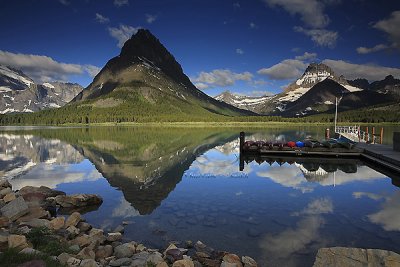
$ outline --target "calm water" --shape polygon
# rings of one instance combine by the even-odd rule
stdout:
[[[99,193],[105,200],[99,209],[85,213],[87,221],[108,231],[124,221],[132,222],[126,228],[125,237],[139,241],[151,247],[163,248],[169,241],[200,240],[214,248],[251,256],[259,261],[262,266],[312,266],[318,248],[330,246],[347,246],[388,249],[400,253],[400,191],[387,176],[376,171],[358,160],[303,162],[285,162],[279,159],[270,159],[266,162],[256,159],[246,164],[243,172],[239,171],[238,133],[241,129],[169,128],[99,128],[7,130],[0,133],[0,175],[9,178],[15,190],[27,185],[44,185],[71,193]],[[311,127],[273,128],[247,130],[251,139],[282,140],[300,140],[309,134],[322,140],[325,128]],[[385,143],[391,143],[391,127],[385,130]]]

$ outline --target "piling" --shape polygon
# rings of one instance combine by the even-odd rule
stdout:
[[[330,137],[330,130],[328,127],[325,131],[325,139],[329,139]]]

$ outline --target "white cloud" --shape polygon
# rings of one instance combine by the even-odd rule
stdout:
[[[44,82],[53,81],[67,81],[69,75],[78,75],[82,74],[86,72],[92,75],[95,71],[100,69],[98,67],[91,65],[85,65],[73,64],[58,62],[48,56],[27,54],[15,53],[0,50],[0,64],[10,66],[17,69],[21,70],[35,81],[40,83]]]
[[[209,87],[214,87],[219,86],[224,87],[234,85],[236,81],[252,81],[253,76],[250,72],[236,73],[231,71],[227,69],[217,69],[210,72],[201,72],[197,77],[190,79],[194,82],[199,86],[205,87],[206,84]]]
[[[328,25],[330,21],[328,16],[324,13],[324,9],[326,4],[331,4],[331,2],[323,2],[315,0],[262,0],[266,3],[271,7],[280,6],[292,15],[296,15],[296,14],[300,15],[302,21],[308,26],[314,28],[322,28]]]
[[[311,60],[315,60],[317,58],[317,54],[316,53],[312,53],[306,52],[302,55],[298,56],[295,57],[296,60],[304,61]]]
[[[122,48],[125,42],[129,39],[130,39],[133,34],[136,34],[140,27],[133,27],[128,25],[120,24],[118,28],[114,27],[109,27],[108,30],[110,35],[118,41],[118,42],[117,46],[121,48]]]
[[[263,68],[257,71],[258,74],[265,75],[270,79],[275,80],[282,80],[295,79],[301,76],[306,68],[307,64],[300,60],[296,59],[286,59],[279,63],[268,68]]]
[[[320,198],[322,199],[317,199],[308,204],[306,208],[299,212],[295,212],[291,215],[297,216],[304,215],[315,215],[331,213],[333,212],[333,204],[331,200],[327,198]]]
[[[257,27],[258,26],[254,23],[252,21],[249,25],[250,28],[252,29],[256,29]]]
[[[199,82],[194,84],[196,87],[197,88],[200,90],[202,90],[206,89],[210,87],[210,85],[203,83]]]
[[[236,53],[240,55],[244,54],[244,51],[242,49],[238,48],[236,49]]]
[[[359,47],[356,49],[357,53],[362,54],[366,54],[383,50],[390,48],[387,45],[383,44],[379,44],[375,46],[370,48],[364,47]]]
[[[96,18],[96,21],[102,24],[108,23],[110,20],[110,19],[98,13],[94,14],[96,15],[95,20]]]
[[[233,7],[236,8],[240,8],[241,7],[240,3],[236,2],[234,4],[233,2]]]
[[[85,65],[84,68],[87,73],[92,77],[95,77],[100,71],[102,69],[96,66],[90,65]]]
[[[374,23],[373,27],[382,31],[388,34],[389,38],[392,43],[392,46],[400,49],[400,26],[399,28],[400,22],[400,10],[396,11],[394,11],[389,18],[379,21],[375,24]]]
[[[114,2],[113,2],[115,6],[120,7],[122,6],[129,5],[129,0],[114,0]]]
[[[302,27],[296,26],[295,25],[294,30],[294,31],[302,33],[306,35],[307,36],[311,37],[311,40],[315,42],[317,45],[321,46],[325,46],[331,48],[333,48],[336,44],[337,39],[338,37],[338,33],[333,31],[331,31],[324,29],[306,29]]]
[[[344,75],[347,79],[351,79],[364,78],[370,81],[375,81],[384,79],[388,75],[392,75],[397,78],[400,78],[400,68],[383,67],[385,66],[362,64],[356,64],[348,62],[341,60],[336,60],[326,59],[321,62],[332,68],[336,73],[340,75]]]
[[[271,96],[275,94],[269,91],[261,90],[253,90],[248,92],[247,92],[243,95],[254,97]]]
[[[146,14],[146,21],[148,24],[152,24],[153,22],[157,20],[157,15]]]

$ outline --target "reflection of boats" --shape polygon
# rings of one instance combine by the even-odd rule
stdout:
[[[315,171],[317,171],[320,167],[319,163],[315,162],[305,162],[307,163],[303,163],[303,167],[308,171],[310,172]]]
[[[356,173],[357,171],[357,167],[356,165],[348,164],[340,164],[338,167],[338,169],[346,173]]]
[[[338,167],[337,164],[331,163],[323,163],[320,165],[322,169],[324,169],[327,173],[328,171],[328,173],[337,171]]]

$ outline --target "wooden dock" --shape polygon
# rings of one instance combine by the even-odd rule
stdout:
[[[284,147],[282,148],[274,147],[270,149],[265,148],[243,149],[245,140],[245,132],[240,132],[240,156],[241,160],[240,169],[242,169],[244,164],[242,161],[247,158],[258,157],[290,157],[300,159],[305,157],[312,158],[343,158],[360,159],[366,162],[370,166],[385,174],[391,174],[400,178],[400,152],[394,151],[392,147],[387,145],[363,143],[361,142],[351,149],[341,148],[331,148],[331,149],[322,147],[314,148],[305,147],[299,148],[290,148]]]

